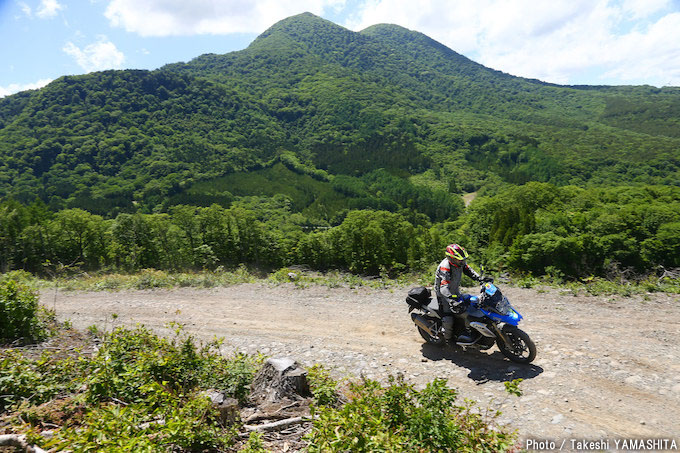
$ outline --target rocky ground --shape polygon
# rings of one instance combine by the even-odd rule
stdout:
[[[140,323],[160,331],[171,320],[185,325],[187,331],[203,339],[223,336],[225,353],[237,350],[249,353],[260,352],[272,357],[290,357],[305,365],[320,363],[331,368],[336,378],[360,376],[384,380],[391,374],[403,373],[409,381],[422,386],[436,377],[446,377],[450,385],[459,389],[461,397],[475,400],[481,408],[501,409],[500,421],[518,430],[523,441],[551,440],[564,449],[579,447],[571,441],[608,441],[612,450],[616,439],[672,439],[680,445],[680,345],[676,338],[680,328],[680,297],[661,294],[624,298],[617,296],[575,296],[567,291],[501,287],[525,319],[521,326],[533,338],[539,351],[533,364],[524,367],[506,360],[495,347],[485,352],[467,352],[454,348],[437,348],[424,344],[409,318],[404,298],[407,289],[332,288],[317,286],[301,289],[290,283],[279,286],[244,284],[226,288],[107,292],[43,293],[42,304],[56,309],[59,318],[83,329],[95,324],[101,329]],[[503,382],[522,377],[520,398],[507,395]]]

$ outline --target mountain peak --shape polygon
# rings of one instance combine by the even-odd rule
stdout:
[[[259,47],[265,42],[279,39],[292,40],[299,43],[303,43],[311,47],[317,45],[330,39],[332,41],[338,39],[345,40],[350,36],[357,34],[328,20],[324,19],[309,12],[305,12],[282,20],[274,24],[254,40],[250,47]]]

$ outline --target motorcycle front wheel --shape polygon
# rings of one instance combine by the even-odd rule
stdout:
[[[528,334],[515,326],[507,325],[503,327],[503,332],[509,340],[512,346],[508,346],[501,338],[497,338],[497,344],[502,354],[514,362],[518,363],[527,364],[533,361],[536,356],[537,351],[535,346]]]

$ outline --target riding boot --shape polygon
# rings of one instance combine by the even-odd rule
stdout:
[[[454,322],[454,328],[456,339],[452,343],[460,344],[464,345],[473,343],[474,340],[472,338],[471,333],[465,322],[463,318],[459,316],[456,316]]]
[[[472,337],[470,331],[466,331],[459,335],[456,341],[456,344],[461,345],[469,345],[473,343],[474,343],[474,339]]]

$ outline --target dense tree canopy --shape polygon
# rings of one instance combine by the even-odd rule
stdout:
[[[206,207],[175,205],[166,214],[121,213],[109,220],[77,208],[51,213],[40,201],[28,206],[10,200],[0,203],[0,270],[23,269],[40,273],[48,272],[50,266],[74,266],[86,270],[112,269],[130,271],[151,268],[171,270],[209,269],[247,264],[270,268],[301,263],[315,269],[342,269],[363,274],[394,273],[428,268],[441,257],[443,248],[450,242],[462,242],[473,254],[477,263],[484,263],[495,271],[505,270],[573,277],[605,275],[614,269],[630,268],[642,274],[661,266],[680,267],[680,188],[662,186],[598,188],[558,187],[550,184],[534,182],[476,200],[456,221],[432,222],[424,215],[414,215],[413,211],[351,210],[333,227],[314,227],[306,217],[291,212],[291,204],[285,196],[243,199],[226,208],[216,204]]]

